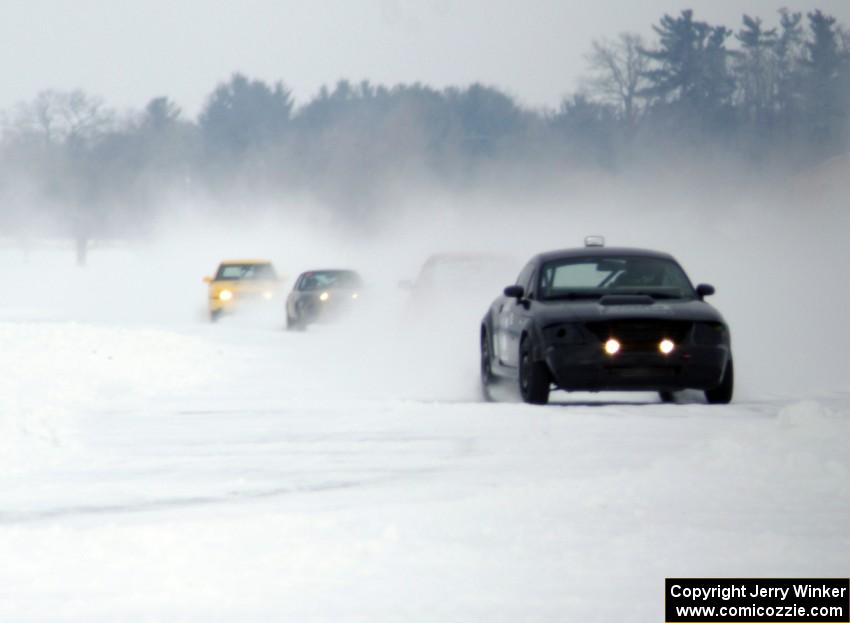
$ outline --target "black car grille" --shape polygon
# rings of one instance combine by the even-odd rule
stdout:
[[[625,320],[590,322],[584,326],[603,343],[613,337],[620,342],[622,351],[640,352],[657,351],[659,343],[664,339],[669,339],[678,344],[684,343],[687,339],[692,328],[693,322],[644,319],[637,320]]]
[[[674,377],[679,374],[679,367],[612,367],[607,369],[607,372],[610,377],[621,379],[667,378]]]

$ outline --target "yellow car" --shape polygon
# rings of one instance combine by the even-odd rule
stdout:
[[[281,282],[271,262],[267,260],[257,259],[247,260],[225,260],[219,265],[214,277],[205,277],[203,281],[209,285],[209,293],[208,304],[211,321],[215,322],[222,313],[233,311],[246,305],[266,302],[278,298]]]

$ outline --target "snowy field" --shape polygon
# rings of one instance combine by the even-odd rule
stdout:
[[[790,297],[788,289],[832,279],[808,269],[830,261],[787,262],[791,282],[758,289],[740,271],[743,257],[755,273],[781,254],[733,252],[713,263],[685,240],[675,250],[697,281],[715,281],[718,305],[732,323],[739,380],[737,400],[728,407],[707,406],[698,394],[680,396],[680,404],[662,406],[653,394],[554,395],[550,407],[480,403],[477,398],[476,322],[485,309],[464,310],[462,327],[409,326],[398,294],[377,313],[352,324],[289,333],[281,330],[282,314],[205,323],[201,277],[212,269],[219,249],[208,249],[192,262],[169,262],[169,255],[120,250],[93,251],[88,269],[76,270],[68,252],[2,251],[6,292],[0,312],[0,621],[177,621],[208,622],[327,621],[663,621],[663,580],[665,576],[847,577],[850,557],[850,396],[846,293],[816,305]],[[837,268],[848,260],[827,243],[823,250]],[[753,300],[777,305],[766,318]],[[790,328],[789,323],[806,319],[806,331]]]

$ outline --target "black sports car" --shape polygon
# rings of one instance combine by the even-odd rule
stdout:
[[[571,391],[631,390],[657,391],[665,402],[672,401],[674,391],[686,389],[704,390],[708,403],[730,403],[733,391],[733,367],[729,329],[719,312],[703,300],[716,290],[705,283],[694,288],[681,266],[668,253],[626,248],[605,248],[599,241],[583,248],[555,251],[534,256],[521,271],[515,285],[509,286],[492,304],[481,324],[481,378],[485,397],[491,397],[490,386],[504,379],[516,380],[523,400],[535,404],[547,404],[551,387]]]
[[[286,300],[287,329],[302,329],[313,322],[333,320],[346,312],[359,299],[363,284],[360,275],[352,270],[315,270],[301,273]]]

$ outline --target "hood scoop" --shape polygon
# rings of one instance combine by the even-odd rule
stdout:
[[[599,304],[603,306],[645,305],[652,305],[656,302],[651,296],[642,294],[613,294],[609,295],[605,295],[599,299]]]

